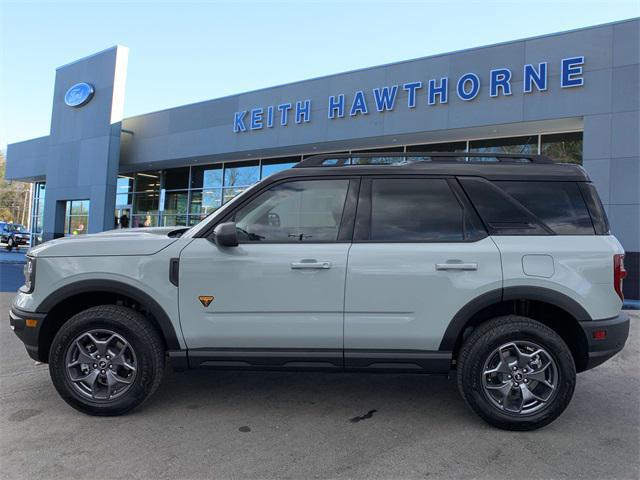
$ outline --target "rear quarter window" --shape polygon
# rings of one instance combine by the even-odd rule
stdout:
[[[595,233],[591,217],[577,183],[573,182],[541,182],[519,181],[500,181],[494,183],[530,211],[555,233],[559,235],[591,235]]]

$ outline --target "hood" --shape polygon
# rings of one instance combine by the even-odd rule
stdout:
[[[46,242],[30,249],[28,255],[36,257],[62,257],[85,256],[119,256],[128,255],[135,256],[155,254],[175,242],[187,227],[158,227],[156,228],[138,228],[114,230],[99,233],[60,238]]]

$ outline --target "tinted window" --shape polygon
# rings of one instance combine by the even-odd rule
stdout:
[[[474,205],[492,235],[547,235],[552,233],[542,226],[538,219],[528,212],[514,199],[505,194],[505,192],[489,181],[479,178],[460,178],[459,180],[470,199]]]
[[[349,183],[349,179],[343,180],[321,180],[295,181],[276,185],[260,195],[235,213],[233,217],[238,229],[240,242],[260,241],[271,242],[320,242],[337,240]]]
[[[610,228],[607,216],[595,187],[592,183],[580,183],[579,185],[591,217],[595,230],[596,234],[601,235],[606,235],[610,233]]]
[[[369,239],[375,241],[399,242],[418,241],[460,241],[466,239],[465,231],[469,234],[469,228],[465,226],[465,215],[461,205],[445,179],[373,179],[371,189],[371,218]]]
[[[500,187],[528,209],[557,234],[564,235],[585,235],[594,234],[593,225],[583,198],[576,183],[572,182],[530,182],[514,181],[512,182],[496,182]]]

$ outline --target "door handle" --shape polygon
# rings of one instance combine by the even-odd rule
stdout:
[[[442,271],[447,270],[473,271],[478,269],[478,263],[450,263],[436,263],[436,270]]]
[[[323,261],[325,262],[319,262],[315,260],[305,260],[307,259],[296,262],[291,262],[291,269],[327,269],[331,268],[331,262]]]

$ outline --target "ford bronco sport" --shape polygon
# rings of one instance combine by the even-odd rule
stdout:
[[[63,399],[76,409],[92,415],[119,415],[137,407],[158,388],[167,357],[175,370],[204,367],[223,369],[287,369],[455,374],[463,399],[481,418],[497,427],[516,430],[534,429],[552,422],[567,407],[576,386],[576,374],[601,364],[623,348],[629,329],[629,318],[622,312],[623,248],[612,234],[596,191],[581,166],[555,163],[545,156],[513,154],[404,153],[398,154],[318,155],[258,183],[192,228],[130,229],[50,241],[29,250],[24,283],[11,306],[10,323],[33,359],[48,363],[53,384]]]

